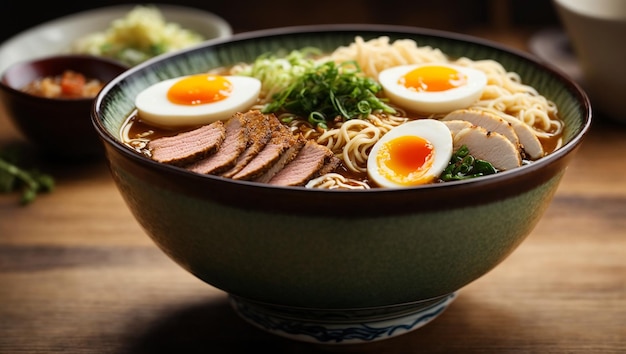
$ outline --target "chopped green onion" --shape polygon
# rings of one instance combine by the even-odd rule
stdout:
[[[492,164],[486,161],[478,159],[471,155],[466,145],[463,145],[453,154],[448,165],[439,178],[443,181],[463,180],[497,173],[497,171]]]
[[[361,70],[356,62],[346,62],[339,65],[331,61],[327,61],[308,69],[304,74],[300,76],[288,87],[272,96],[272,101],[263,108],[264,113],[276,112],[282,110],[308,118],[313,125],[319,126],[340,116],[343,120],[356,119],[365,119],[375,110],[391,113],[395,113],[394,109],[386,104],[383,100],[375,95],[383,89],[376,81],[363,75]]]

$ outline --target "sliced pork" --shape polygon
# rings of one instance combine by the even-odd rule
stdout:
[[[285,126],[279,122],[272,132],[272,137],[259,153],[238,172],[231,178],[242,180],[255,180],[261,182],[267,182],[271,178],[273,173],[275,173],[294,157],[299,150],[304,145],[304,141],[300,135],[296,136]]]
[[[332,156],[325,164],[318,172],[314,177],[318,177],[333,172],[341,165],[342,161],[341,159],[335,156]]]
[[[296,157],[269,180],[269,184],[285,186],[300,186],[304,185],[311,179],[317,176],[322,168],[331,161],[334,156],[333,152],[325,146],[320,145],[310,139],[299,152]]]
[[[501,171],[508,170],[516,167],[521,166],[521,156],[518,149],[505,137],[498,133],[490,131],[478,126],[475,126],[463,129],[456,134],[453,139],[454,151],[457,151],[461,146],[466,145],[470,152],[475,158],[484,160],[490,162],[493,167]]]
[[[221,173],[223,177],[231,178],[240,171],[259,153],[272,137],[272,132],[280,122],[274,115],[265,115],[256,109],[243,114],[247,122],[248,132],[248,141],[245,150],[240,154],[231,168]]]
[[[174,136],[157,138],[149,142],[147,146],[153,160],[164,163],[179,166],[183,166],[196,161],[214,153],[218,150],[225,138],[225,129],[223,121],[217,121],[188,132],[180,133]]]
[[[300,135],[298,135],[284,152],[280,156],[278,160],[273,163],[271,167],[264,171],[264,173],[257,177],[252,180],[262,183],[267,183],[279,172],[296,157],[300,150],[305,146],[306,140]]]
[[[541,143],[533,130],[529,125],[517,118],[509,115],[496,112],[489,108],[473,107],[474,108],[460,110],[450,113],[444,120],[466,119],[476,125],[481,126],[489,130],[502,133],[509,138],[512,142],[518,146],[523,154],[530,159],[535,160],[546,155]],[[516,138],[511,139],[509,130],[502,127],[497,128],[496,121],[504,121],[509,125],[515,134]]]
[[[510,123],[495,114],[489,112],[470,109],[459,109],[448,114],[441,120],[445,121],[454,120],[462,120],[470,122],[474,125],[482,127],[489,131],[498,133],[504,136],[515,146],[519,148],[519,139]]]
[[[514,117],[507,115],[503,115],[503,119],[507,120],[511,125],[519,138],[520,143],[525,154],[531,159],[535,160],[546,155],[542,145],[540,141],[533,130],[529,125]]]
[[[188,166],[185,167],[194,172],[206,174],[218,174],[226,171],[232,168],[235,164],[239,155],[243,152],[247,145],[248,139],[248,121],[243,113],[237,113],[224,123],[225,129],[225,138],[219,149],[215,153]]]
[[[460,131],[463,129],[468,128],[473,126],[473,124],[467,121],[463,120],[444,120],[443,123],[449,128],[451,132],[453,137]]]
[[[295,134],[273,114],[266,115],[255,110],[244,113],[237,113],[227,120],[215,122],[197,129],[170,137],[157,139],[149,143],[153,160],[178,165],[196,173],[218,175],[230,178],[286,186],[303,186],[311,179],[335,170],[342,162],[326,147],[318,144],[313,140],[308,141],[299,133]]]

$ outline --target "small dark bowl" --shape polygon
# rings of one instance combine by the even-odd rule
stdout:
[[[93,56],[77,55],[60,55],[18,62],[12,65],[5,70],[0,79],[0,99],[8,117],[25,137],[39,148],[44,154],[60,158],[81,158],[102,155],[103,151],[102,146],[90,120],[90,112],[95,98],[62,99],[41,97],[21,91],[29,83],[40,78],[59,75],[69,68],[86,76],[106,83],[125,71],[128,67],[118,62]]]

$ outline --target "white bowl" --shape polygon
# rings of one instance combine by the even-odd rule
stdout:
[[[557,12],[571,43],[580,66],[582,86],[589,95],[592,103],[599,113],[622,123],[626,123],[626,115],[623,108],[624,94],[626,87],[626,48],[624,38],[626,31],[626,1],[620,0],[553,0]]]
[[[113,20],[122,18],[136,6],[136,4],[128,4],[106,7],[101,7],[65,16],[36,26],[20,33],[8,39],[0,45],[0,72],[4,71],[9,65],[20,61],[64,53],[68,51],[72,42],[88,33],[99,32],[108,28]],[[208,39],[228,37],[232,35],[232,28],[227,21],[213,13],[195,8],[173,5],[155,4],[168,22],[174,22],[180,24],[183,28],[195,31]]]

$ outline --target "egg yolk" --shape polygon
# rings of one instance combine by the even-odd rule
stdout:
[[[407,73],[399,79],[399,84],[416,91],[421,92],[437,92],[444,91],[464,85],[466,82],[466,76],[453,68],[445,66],[431,65],[421,66]]]
[[[397,138],[393,139],[382,145],[377,156],[378,166],[383,167],[379,170],[387,179],[398,184],[409,185],[423,184],[431,181],[433,177],[425,173],[431,168],[434,158],[434,147],[429,141],[417,136],[402,136]]]
[[[232,91],[232,83],[225,77],[217,75],[209,75],[202,74],[189,76],[178,81],[168,89],[167,97],[170,102],[183,105],[197,105],[215,102],[222,100],[228,97]]]

